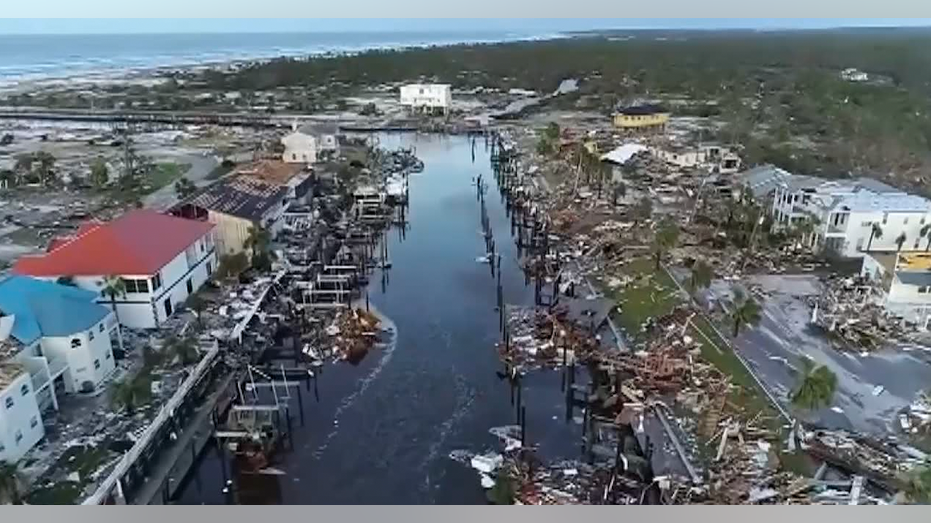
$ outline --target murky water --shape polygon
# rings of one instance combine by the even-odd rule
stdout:
[[[488,432],[491,427],[516,423],[509,385],[495,373],[502,369],[493,345],[499,338],[495,282],[487,265],[476,263],[484,248],[473,178],[480,173],[493,185],[488,153],[480,139],[476,144],[474,162],[469,138],[394,134],[380,137],[383,147],[413,146],[425,165],[423,173],[411,177],[410,226],[403,241],[394,230],[389,235],[390,280],[382,293],[379,274],[372,276],[371,301],[396,324],[398,338],[383,351],[372,353],[356,367],[347,364],[327,365],[319,384],[320,402],[315,401],[311,392],[303,391],[304,419],[295,418],[294,449],[285,453],[277,466],[285,475],[236,480],[242,503],[409,503],[485,503],[485,496],[474,471],[448,457],[452,450],[478,452],[497,448],[497,439]],[[579,428],[564,421],[565,403],[557,371],[539,371],[524,378],[523,400],[527,408],[527,439],[549,457],[578,456]],[[507,303],[532,303],[532,287],[525,287],[510,232],[510,224],[496,190],[491,186],[485,202],[501,255],[502,283]],[[224,503],[222,472],[217,452],[208,449],[180,497],[180,503]],[[299,417],[296,401],[292,398],[292,412]]]

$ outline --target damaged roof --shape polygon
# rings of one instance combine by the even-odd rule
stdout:
[[[260,221],[269,210],[280,204],[288,192],[288,188],[267,182],[248,176],[239,176],[222,181],[214,185],[187,203],[212,211],[252,221]]]
[[[294,178],[301,174],[304,168],[303,164],[286,163],[279,160],[260,160],[250,165],[237,170],[236,175],[247,176],[276,185],[282,186],[287,185]]]

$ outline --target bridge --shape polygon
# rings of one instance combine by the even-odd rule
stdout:
[[[319,123],[325,121],[318,116],[290,113],[265,113],[237,112],[233,113],[189,111],[148,111],[126,110],[23,108],[1,107],[0,112],[0,119],[9,120],[70,121],[76,122],[121,123],[132,125],[207,125],[267,128],[289,127],[293,124]]]

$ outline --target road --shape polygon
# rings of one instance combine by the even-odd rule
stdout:
[[[141,154],[152,156],[156,162],[174,162],[180,164],[187,164],[191,166],[184,176],[200,188],[212,182],[206,178],[218,165],[217,159],[211,154],[199,151],[167,149],[158,149],[150,151],[141,151]],[[143,198],[143,203],[146,207],[162,211],[168,209],[179,200],[173,183],[167,185]]]
[[[762,320],[756,327],[741,334],[736,341],[736,346],[768,387],[786,408],[790,407],[789,396],[796,383],[796,374],[801,358],[808,356],[818,364],[825,365],[837,375],[838,385],[833,405],[811,413],[796,413],[804,420],[833,429],[842,429],[879,435],[899,433],[896,423],[896,413],[916,399],[917,395],[931,384],[931,356],[926,349],[897,350],[893,349],[867,354],[857,354],[835,349],[820,330],[809,325],[811,311],[805,298],[822,293],[822,286],[815,276],[796,275],[792,276],[759,276],[748,278],[752,283],[760,285],[769,296],[763,303]],[[732,287],[731,282],[715,281],[708,292],[717,297],[729,295]],[[875,395],[877,385],[883,390]]]

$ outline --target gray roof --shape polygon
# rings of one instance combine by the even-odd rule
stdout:
[[[931,201],[919,196],[896,193],[875,194],[868,192],[860,192],[841,198],[836,206],[848,210],[858,212],[868,212],[872,211],[883,212],[922,212],[927,213],[931,212]]]
[[[246,176],[241,176],[222,181],[210,187],[203,193],[195,197],[188,203],[209,210],[253,221],[259,221],[267,211],[283,200],[288,191],[287,187],[275,185]]]
[[[313,136],[332,135],[338,135],[339,127],[337,123],[325,122],[320,122],[318,123],[309,123],[301,126],[299,130],[301,133]]]
[[[871,178],[862,177],[857,179],[856,180],[856,185],[864,189],[877,193],[902,193],[903,191],[878,180]]]
[[[896,273],[896,277],[902,284],[916,286],[931,286],[931,272],[923,271],[904,271]]]
[[[793,175],[784,170],[769,164],[758,166],[743,172],[739,173],[735,176],[739,181],[741,185],[747,186],[750,190],[755,198],[761,198],[771,193],[778,187],[786,186]]]

